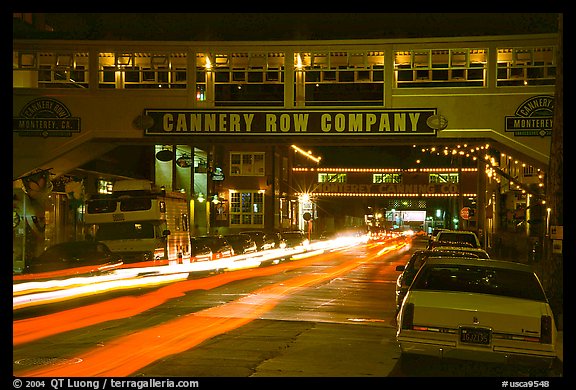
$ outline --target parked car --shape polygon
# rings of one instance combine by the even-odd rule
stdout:
[[[242,231],[241,234],[245,234],[250,236],[257,246],[257,250],[259,251],[276,248],[276,243],[273,235],[263,231],[255,230],[250,231]]]
[[[74,241],[56,244],[47,248],[44,252],[30,261],[25,267],[24,273],[44,273],[58,271],[63,275],[94,273],[115,269],[120,267],[124,264],[121,256],[112,252],[107,245],[101,242],[92,240],[87,240],[83,241]]]
[[[309,244],[309,241],[307,237],[303,232],[299,231],[286,231],[281,233],[281,237],[285,245],[285,248],[291,248],[302,247],[307,248]]]
[[[523,264],[503,261],[454,258],[429,258],[419,271],[409,289],[397,317],[397,329],[396,338],[402,352],[402,359],[416,355],[426,355],[445,358],[524,365],[531,365],[540,370],[548,370],[556,359],[556,344],[557,330],[553,313],[539,279],[530,266]]]
[[[402,272],[397,279],[395,292],[396,294],[396,310],[399,311],[402,303],[407,292],[417,273],[426,260],[433,257],[444,257],[473,258],[484,259],[488,258],[488,254],[482,250],[476,250],[471,247],[469,251],[465,248],[454,248],[446,249],[441,247],[430,250],[416,250],[405,265],[400,265],[396,266],[396,271]]]
[[[254,240],[247,234],[227,234],[223,236],[230,244],[233,247],[235,255],[254,253],[258,250],[257,246]]]
[[[234,249],[226,239],[221,235],[207,235],[201,236],[191,237],[191,246],[205,245],[209,247],[212,251],[212,260],[215,260],[223,258],[230,257],[234,256]]]
[[[427,248],[428,249],[430,249],[432,243],[436,238],[439,232],[448,229],[442,228],[434,228],[432,231],[432,232],[429,237]]]
[[[191,239],[191,257],[190,262],[204,261],[208,261],[213,259],[213,253],[211,248],[202,240]]]
[[[481,248],[481,244],[475,232],[470,231],[456,230],[441,230],[437,235],[435,239],[429,244],[428,249],[430,249],[441,246],[443,246]]]
[[[285,243],[280,232],[275,230],[273,231],[266,232],[267,237],[274,241],[274,248],[285,248]]]

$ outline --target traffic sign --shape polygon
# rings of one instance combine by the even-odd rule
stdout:
[[[462,219],[467,220],[469,219],[470,212],[470,208],[468,207],[463,207],[460,212],[460,215]]]

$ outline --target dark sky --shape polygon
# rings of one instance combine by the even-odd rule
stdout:
[[[299,40],[366,39],[463,36],[525,34],[557,32],[557,22],[558,14],[554,13],[45,13],[46,23],[55,29],[52,33],[32,33],[14,24],[13,31],[14,38],[145,40]]]

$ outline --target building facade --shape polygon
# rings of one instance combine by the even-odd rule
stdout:
[[[477,210],[475,228],[481,230],[491,248],[499,231],[508,230],[527,238],[543,233],[526,222],[545,191],[543,175],[549,163],[557,50],[557,34],[411,39],[255,42],[156,42],[13,40],[13,154],[14,262],[20,264],[49,244],[82,237],[82,199],[107,188],[121,175],[86,169],[87,164],[126,144],[148,146],[147,177],[156,184],[189,194],[191,223],[203,233],[223,230],[298,228],[309,205],[299,199],[300,189],[313,184],[315,195],[324,199],[345,198],[381,198],[402,203],[401,199],[460,199],[449,208],[452,216],[469,204]],[[343,180],[337,169],[351,168],[350,161],[329,168],[316,161],[301,162],[291,145],[415,146],[426,155],[456,154],[463,166],[415,166],[396,173],[397,166],[371,166],[372,172],[347,173],[346,182],[334,185],[330,180]],[[325,228],[346,224],[317,221]],[[444,187],[432,180],[447,180]]]

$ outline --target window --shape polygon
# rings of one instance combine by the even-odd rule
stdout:
[[[249,106],[259,105],[278,106],[283,105],[284,101],[284,53],[278,52],[236,52],[232,53],[217,53],[209,55],[213,58],[213,66],[215,86],[215,106],[230,106],[234,105]]]
[[[168,53],[158,52],[154,53],[130,52],[125,52],[105,53],[99,53],[99,88],[106,88],[131,89],[140,88],[156,89],[161,88],[186,88],[187,78],[187,54],[182,52],[172,52]]]
[[[265,152],[258,153],[240,152],[230,152],[230,176],[265,176]]]
[[[396,173],[380,173],[376,174],[373,174],[373,180],[372,182],[376,184],[385,183],[401,183],[402,181],[402,174]]]
[[[98,194],[111,194],[112,192],[113,185],[112,181],[103,179],[98,179],[97,184],[97,190]]]
[[[347,175],[343,173],[319,173],[318,176],[318,182],[321,183],[346,183],[347,181]]]
[[[395,60],[395,79],[397,88],[432,87],[457,87],[484,86],[487,60],[487,49],[420,49],[416,50],[396,51],[394,56]]]
[[[151,198],[147,197],[143,198],[136,197],[132,198],[120,199],[120,211],[135,211],[150,210],[152,207],[152,203]]]
[[[13,87],[40,88],[88,88],[88,53],[67,51],[57,52],[23,52],[13,51]]]
[[[256,228],[264,226],[264,193],[259,191],[252,191],[247,190],[243,191],[230,191],[230,226],[254,227]]]
[[[518,86],[541,85],[555,85],[556,69],[555,47],[541,47],[539,48],[502,48],[498,49],[497,86]]]
[[[154,238],[155,234],[153,222],[118,222],[116,223],[106,223],[98,224],[95,239],[101,241],[106,240],[129,239],[137,239]]]
[[[382,104],[384,97],[384,52],[352,51],[350,52],[309,52],[295,53],[295,64],[296,72],[304,72],[305,93],[306,105],[315,106],[330,105],[335,103],[351,105],[374,104]],[[298,80],[298,73],[294,79]]]
[[[457,173],[430,173],[429,176],[429,183],[438,183],[436,184],[445,183],[458,183],[459,181],[459,174]]]
[[[471,293],[478,293],[546,302],[546,296],[534,273],[517,270],[501,268],[491,268],[483,266],[453,265],[436,264],[430,267],[425,264],[421,272],[412,285],[414,290],[434,290],[453,291]]]

